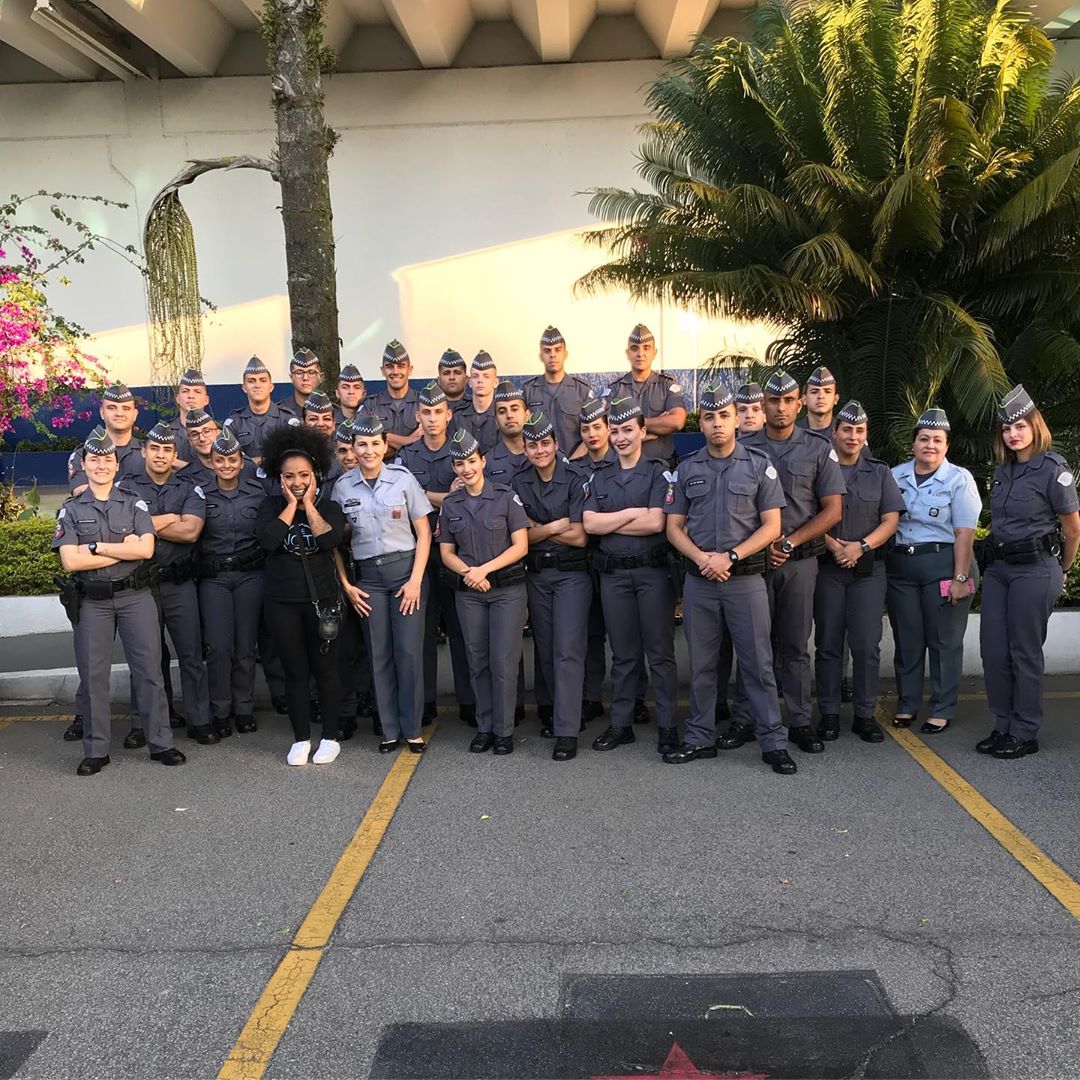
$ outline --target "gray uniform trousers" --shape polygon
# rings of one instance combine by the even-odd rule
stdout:
[[[341,686],[341,700],[340,719],[343,727],[355,726],[358,714],[360,693],[371,693],[371,679],[370,660],[358,613],[346,602],[338,642],[339,681]]]
[[[454,590],[443,583],[441,575],[442,565],[436,543],[433,547],[426,573],[427,589],[425,628],[423,647],[423,687],[424,701],[435,701],[437,697],[437,682],[438,661],[437,632],[441,615],[445,617],[446,633],[452,668],[455,697],[458,705],[473,706],[475,702],[469,676],[467,657],[457,613]]]
[[[257,643],[262,616],[263,568],[224,571],[200,581],[198,587],[199,605],[202,617],[203,636],[207,649],[206,665],[208,674],[211,712],[214,720],[224,720],[236,715],[247,716],[253,714],[253,706]]]
[[[88,701],[88,712],[83,715],[83,756],[98,758],[109,755],[111,733],[110,685],[114,636],[118,632],[132,675],[133,686],[141,707],[145,712],[145,732],[151,753],[172,749],[173,741],[160,666],[160,635],[157,607],[149,588],[120,592],[110,599],[84,599],[81,605],[79,621],[74,628],[74,646],[78,670]]]
[[[773,668],[768,591],[762,575],[743,575],[729,578],[726,582],[713,581],[688,573],[684,581],[683,624],[691,672],[690,715],[685,726],[685,743],[696,746],[713,746],[716,740],[715,715],[723,641],[727,638],[733,647],[745,688],[749,715],[762,751],[786,749],[787,737],[782,723]]]
[[[814,600],[815,642],[815,678],[819,712],[838,716],[841,710],[841,693],[846,639],[850,645],[853,664],[853,715],[864,718],[874,717],[880,682],[880,651],[887,580],[884,561],[874,560],[871,574],[857,576],[854,571],[837,565],[831,557],[820,562]]]
[[[606,635],[598,576],[590,571],[590,577],[592,585],[592,597],[589,608],[587,641],[583,690],[583,699],[591,701],[600,701],[606,669],[605,639]]]
[[[1064,576],[1058,560],[1047,553],[1034,563],[1010,565],[1000,560],[990,564],[983,579],[980,630],[980,643],[987,700],[995,719],[995,729],[1023,740],[1035,739],[1043,717],[1044,663],[1043,647],[1052,610],[1064,586]]]
[[[806,558],[796,561],[790,560],[778,569],[770,569],[765,578],[769,598],[774,654],[773,668],[776,682],[783,693],[788,712],[788,728],[805,727],[811,723],[811,667],[808,646],[814,615],[814,596],[818,567],[817,558]],[[735,693],[733,699],[733,717],[741,723],[757,722],[748,701],[744,675],[740,664],[737,673]]]
[[[592,598],[592,584],[589,572],[546,568],[537,573],[529,573],[526,580],[530,621],[532,626],[535,651],[544,685],[553,699],[553,730],[556,737],[577,737],[580,727],[588,628],[588,615]]]
[[[653,686],[657,726],[676,727],[677,679],[673,630],[675,590],[668,568],[645,566],[600,573],[604,617],[612,652],[612,678],[611,725],[615,727],[631,727],[636,699],[639,695],[642,671],[641,656],[643,649]]]
[[[504,737],[513,735],[518,669],[522,651],[522,636],[527,614],[527,592],[524,584],[493,587],[484,593],[464,588],[457,592],[456,603],[465,644],[476,703],[477,730]]]
[[[954,605],[940,596],[940,582],[953,578],[954,560],[952,546],[940,551],[911,556],[898,554],[895,550],[887,557],[887,606],[894,637],[894,665],[897,684],[896,713],[916,715],[923,696],[925,656],[928,650],[930,657],[931,695],[928,716],[950,720],[955,717],[962,671],[964,634],[971,605],[970,598]]]
[[[373,689],[385,740],[418,739],[421,735],[424,698],[423,650],[426,606],[429,600],[427,577],[422,584],[420,609],[409,616],[400,611],[401,598],[394,595],[408,579],[415,555],[411,550],[357,561],[355,584],[369,595],[371,614],[361,620],[370,656]]]

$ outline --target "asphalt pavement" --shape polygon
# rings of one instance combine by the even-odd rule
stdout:
[[[637,743],[601,755],[583,744],[576,761],[554,764],[531,710],[507,759],[468,754],[469,730],[446,698],[436,731],[380,841],[267,1061],[230,1074],[273,1077],[450,1076],[1080,1076],[1080,916],[1052,895],[894,739],[868,746],[847,732],[821,756],[798,755],[798,776],[774,777],[752,746],[682,767],[664,766],[654,751],[655,726],[639,727]],[[201,748],[180,737],[189,764],[169,770],[117,745],[111,765],[93,779],[74,776],[80,747],[60,741],[65,718],[43,719],[51,706],[27,703],[0,710],[0,817],[5,827],[0,894],[0,1077],[204,1077],[218,1074],[294,938],[394,765],[367,734],[351,740],[333,766],[288,769],[283,762],[291,737],[284,719],[260,712],[260,732]],[[971,750],[988,725],[978,683],[967,681],[959,719],[947,733],[924,740],[1068,875],[1080,878],[1078,787],[1080,678],[1051,679],[1041,753],[1015,763],[995,762]]]

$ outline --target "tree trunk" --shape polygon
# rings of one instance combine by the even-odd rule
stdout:
[[[293,350],[308,347],[319,357],[324,373],[324,387],[336,387],[340,362],[335,257],[328,169],[328,160],[338,136],[324,121],[321,77],[323,0],[265,0],[264,27],[270,48],[271,82],[277,127],[277,165],[285,239]]]

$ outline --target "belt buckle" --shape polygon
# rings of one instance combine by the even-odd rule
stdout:
[[[906,552],[909,556],[913,556],[915,552],[915,545],[911,544],[906,546]]]

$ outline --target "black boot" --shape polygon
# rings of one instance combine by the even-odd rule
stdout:
[[[235,719],[236,723],[235,725],[237,733],[249,733],[257,731],[257,724],[252,715],[237,715]]]
[[[576,737],[560,737],[555,740],[554,748],[552,754],[552,760],[557,761],[565,761],[570,760],[576,757],[578,741]]]
[[[719,749],[736,749],[749,742],[754,741],[755,733],[753,725],[732,721],[727,729],[717,740],[716,744]]]
[[[797,765],[785,749],[762,752],[762,761],[771,766],[775,773],[783,775],[790,775],[797,772]]]
[[[233,733],[230,717],[219,719],[213,719],[212,726],[219,739],[223,739],[231,736]]]
[[[881,743],[884,739],[884,733],[873,717],[863,717],[855,716],[853,721],[852,728],[853,733],[857,734],[862,741],[870,743]]]
[[[1009,733],[992,752],[993,758],[1001,760],[1015,760],[1031,754],[1037,753],[1039,749],[1038,743],[1035,739],[1021,740]]]
[[[554,738],[553,723],[553,706],[543,706],[537,705],[537,715],[540,725],[540,734],[542,738]]]
[[[598,751],[605,751],[612,750],[621,745],[635,742],[635,737],[632,727],[621,728],[612,726],[606,729],[602,734],[593,741],[592,748]]]
[[[804,725],[789,728],[789,742],[795,745],[803,752],[809,754],[823,753],[825,749],[824,743],[815,733],[811,725]]]
[[[840,719],[838,714],[828,714],[822,713],[820,717],[820,721],[818,725],[818,734],[821,739],[827,741],[834,741],[838,739],[840,728]]]
[[[468,748],[470,753],[483,753],[491,749],[494,744],[494,735],[490,732],[478,732],[473,738]]]
[[[215,733],[210,725],[188,727],[187,735],[201,745],[213,745],[220,742],[219,736]]]
[[[676,727],[659,727],[657,733],[657,751],[662,754],[673,751],[678,749],[679,745],[678,731]]]
[[[993,751],[998,748],[1007,736],[1005,732],[1002,732],[995,729],[987,736],[978,742],[975,746],[975,750],[981,754],[992,754]]]
[[[140,729],[136,728],[132,728],[125,737],[122,744],[125,749],[138,749],[146,746],[146,737],[144,732]]]
[[[83,737],[83,721],[81,715],[75,714],[71,723],[65,730],[62,737],[64,741],[80,741]]]
[[[633,719],[634,724],[648,724],[651,720],[651,716],[644,699],[639,698],[635,700]]]

